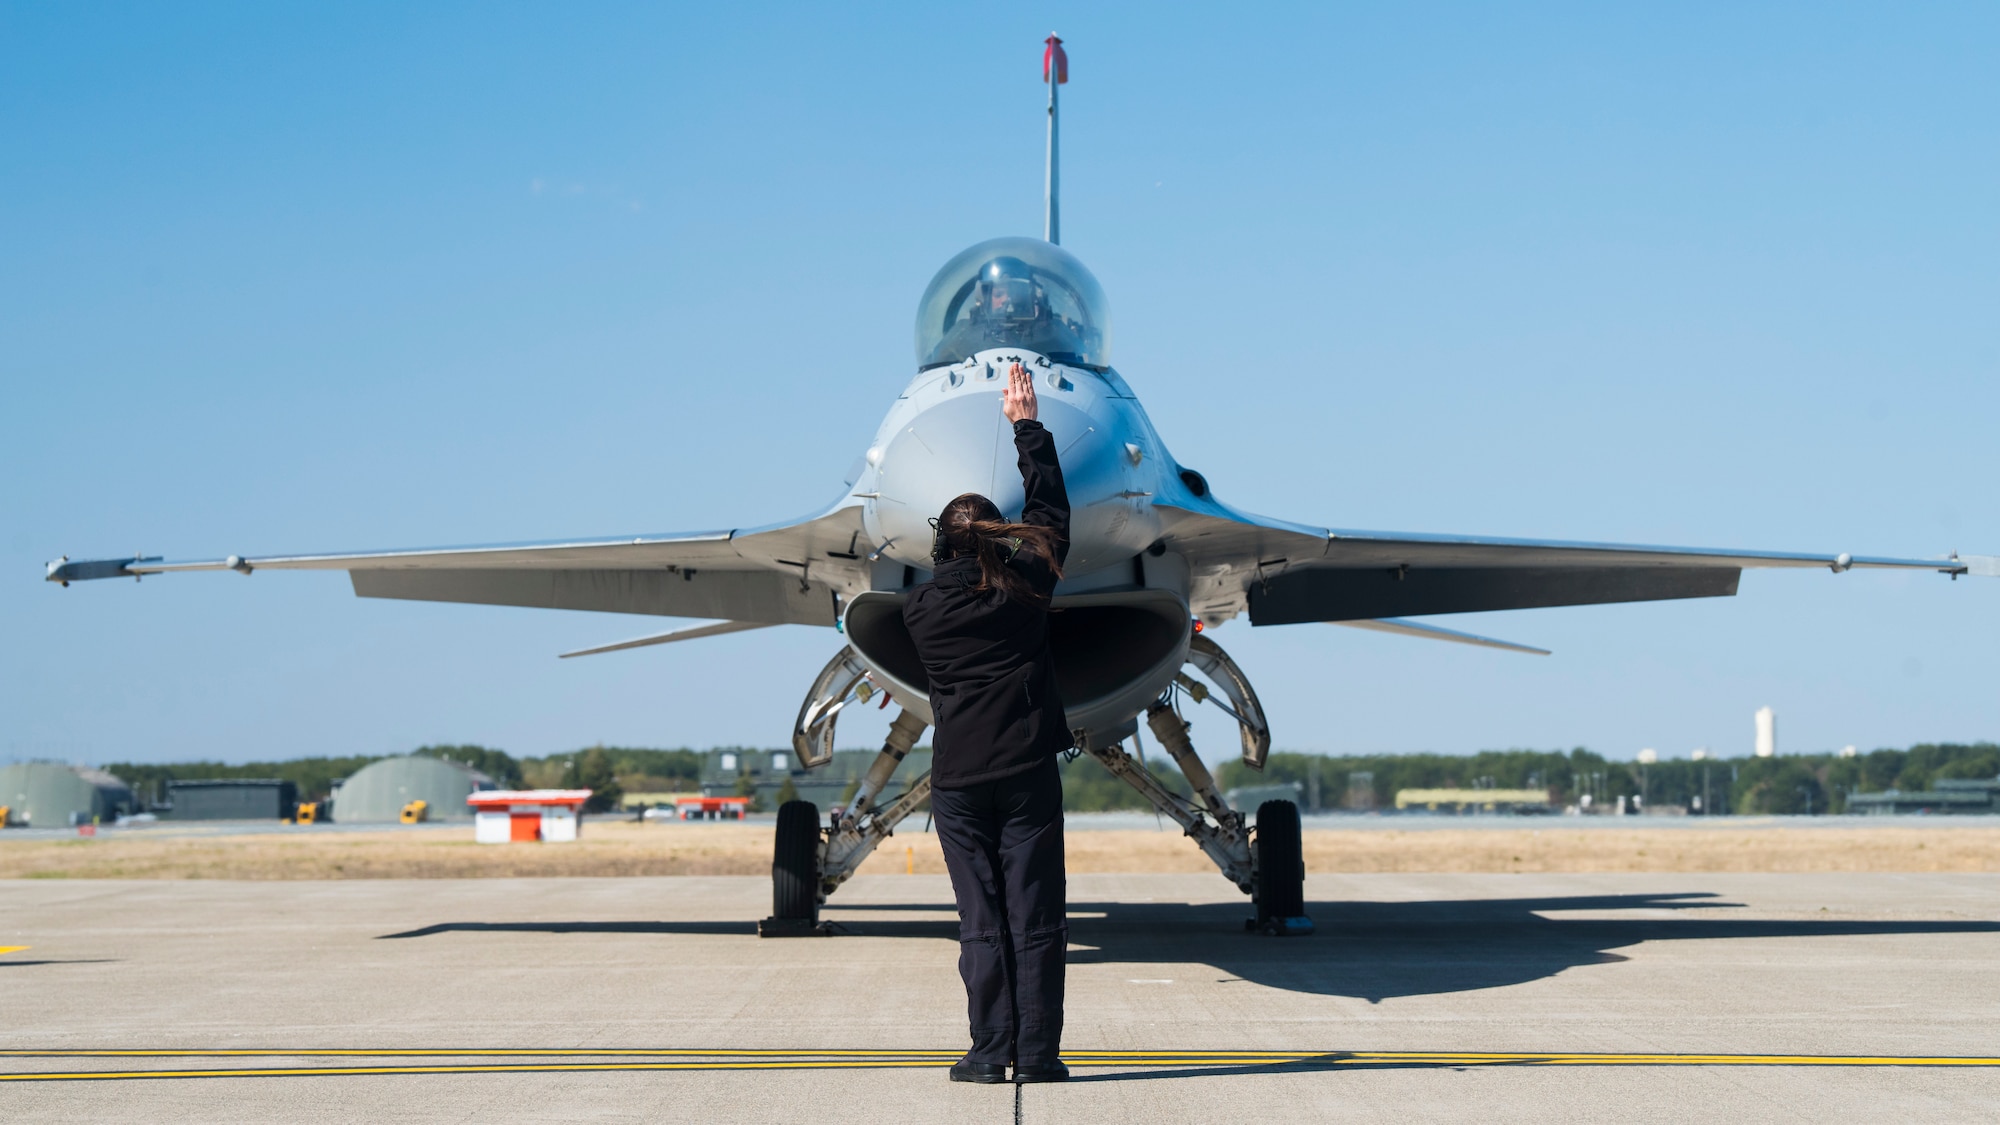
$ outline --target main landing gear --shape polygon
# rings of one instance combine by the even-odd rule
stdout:
[[[920,717],[900,710],[877,756],[846,809],[837,810],[822,827],[817,806],[804,800],[787,802],[779,810],[773,862],[773,915],[759,923],[759,936],[822,936],[829,931],[818,919],[818,908],[915,809],[926,801],[930,791],[929,772],[922,774],[885,806],[878,804],[889,781],[928,726]],[[834,730],[838,714],[851,701],[868,699],[876,690],[868,680],[866,671],[851,646],[843,649],[820,673],[801,708],[794,732],[794,747],[807,769],[821,766],[832,760]]]
[[[1146,724],[1191,786],[1193,799],[1183,798],[1160,784],[1145,767],[1135,725],[1132,732],[1133,752],[1127,753],[1122,739],[1107,745],[1085,745],[1081,748],[1144,796],[1160,815],[1173,819],[1231,881],[1253,898],[1254,916],[1246,920],[1246,929],[1278,937],[1313,933],[1313,922],[1304,912],[1302,837],[1297,807],[1292,801],[1264,801],[1253,825],[1228,805],[1188,736],[1189,725],[1177,711],[1180,698],[1212,703],[1238,722],[1244,759],[1260,769],[1269,747],[1269,734],[1256,693],[1233,660],[1211,639],[1197,634],[1192,640],[1187,664],[1214,684],[1213,688],[1182,671],[1167,692],[1146,710]]]
[[[1191,641],[1187,663],[1164,694],[1145,710],[1146,724],[1189,782],[1194,794],[1187,799],[1160,784],[1145,767],[1139,748],[1136,719],[1118,739],[1097,745],[1086,735],[1078,746],[1139,792],[1160,815],[1173,819],[1229,880],[1252,897],[1255,910],[1245,929],[1274,936],[1312,934],[1314,926],[1304,909],[1302,838],[1298,809],[1292,801],[1265,801],[1253,822],[1229,807],[1188,737],[1189,725],[1177,710],[1181,699],[1212,703],[1239,723],[1245,761],[1260,769],[1269,747],[1269,733],[1254,691],[1234,661],[1214,641],[1197,634]],[[930,793],[929,773],[920,776],[885,806],[876,804],[900,763],[926,729],[924,721],[905,710],[898,715],[881,750],[850,805],[821,825],[817,807],[806,801],[788,802],[779,810],[773,864],[773,915],[759,923],[759,936],[816,936],[829,932],[818,916],[819,907]],[[834,720],[848,702],[873,694],[865,667],[849,646],[828,663],[807,695],[794,730],[794,746],[809,769],[831,761]],[[1187,670],[1199,672],[1209,683],[1191,677]]]

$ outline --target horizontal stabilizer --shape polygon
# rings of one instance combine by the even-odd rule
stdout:
[[[1551,655],[1550,650],[1496,639],[1397,618],[1334,621],[1330,624],[1369,630],[1540,655]]]
[[[559,658],[568,658],[696,639],[767,627],[774,623],[760,622],[723,621],[699,626],[690,627],[586,649],[562,653]]]

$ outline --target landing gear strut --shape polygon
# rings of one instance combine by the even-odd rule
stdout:
[[[930,794],[930,775],[926,771],[886,806],[877,804],[894,773],[928,727],[923,719],[906,710],[898,712],[882,747],[847,808],[836,810],[822,827],[817,807],[808,801],[787,802],[779,811],[773,863],[774,913],[758,925],[759,936],[822,936],[829,930],[818,918],[818,908]],[[809,693],[795,725],[794,744],[802,764],[810,768],[830,762],[838,712],[854,697],[865,702],[874,691],[858,658],[848,646],[827,665]]]
[[[1133,753],[1127,753],[1122,740],[1108,745],[1085,745],[1084,750],[1145,797],[1160,815],[1174,819],[1228,879],[1253,898],[1256,916],[1246,920],[1246,929],[1275,936],[1312,934],[1313,922],[1304,912],[1302,840],[1298,810],[1291,801],[1268,801],[1260,806],[1254,826],[1227,804],[1188,736],[1189,725],[1174,708],[1175,689],[1197,702],[1212,702],[1239,723],[1245,762],[1260,770],[1269,747],[1269,735],[1256,694],[1232,659],[1210,639],[1197,635],[1191,643],[1188,664],[1216,683],[1213,689],[1182,672],[1175,677],[1175,687],[1147,710],[1147,725],[1192,787],[1192,801],[1165,788],[1145,769],[1135,734]],[[1229,701],[1213,698],[1217,691]]]

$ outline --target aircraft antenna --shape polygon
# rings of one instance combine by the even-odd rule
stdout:
[[[1062,46],[1062,40],[1052,32],[1045,42],[1044,65],[1044,81],[1049,87],[1047,152],[1045,186],[1045,239],[1053,244],[1059,244],[1060,211],[1059,204],[1059,133],[1058,88],[1067,81],[1067,58]]]

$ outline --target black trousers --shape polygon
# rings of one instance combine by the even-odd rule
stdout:
[[[1062,1025],[1067,928],[1061,781],[1053,756],[1026,773],[963,788],[931,792],[934,822],[955,893],[960,919],[960,970],[967,992],[972,1047],[967,1057],[978,1062],[1044,1065],[1058,1062]]]

